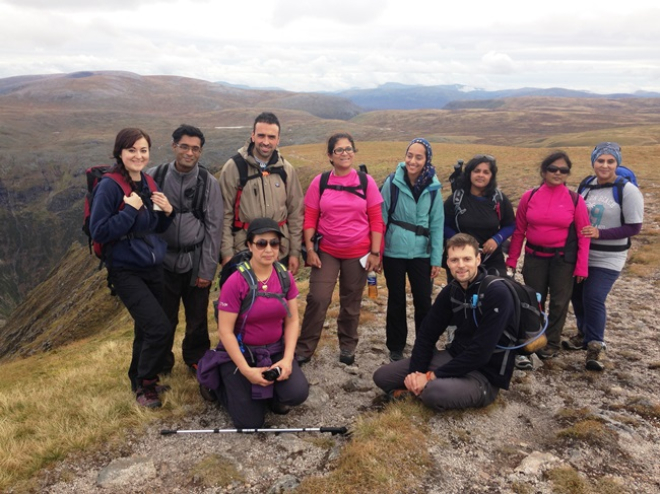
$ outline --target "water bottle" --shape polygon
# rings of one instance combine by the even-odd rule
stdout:
[[[367,278],[368,294],[369,299],[377,299],[378,297],[377,277],[375,272],[373,270],[368,272]]]

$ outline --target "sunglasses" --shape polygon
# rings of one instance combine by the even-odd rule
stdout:
[[[256,249],[262,250],[266,248],[269,244],[272,248],[279,248],[281,242],[279,238],[274,238],[269,241],[265,239],[260,239],[254,242],[251,242],[258,248]]]
[[[558,167],[554,165],[551,165],[547,167],[546,171],[550,173],[554,173],[559,172],[562,174],[569,174],[571,170],[567,167]]]

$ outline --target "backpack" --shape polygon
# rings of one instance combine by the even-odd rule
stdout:
[[[454,313],[465,308],[473,309],[475,323],[478,327],[477,312],[481,312],[481,308],[486,291],[490,284],[496,282],[504,283],[511,294],[514,302],[514,322],[515,334],[505,330],[503,334],[508,343],[501,345],[497,344],[497,351],[509,353],[513,352],[524,355],[529,355],[542,348],[548,343],[545,334],[548,324],[548,319],[540,303],[541,295],[532,288],[517,281],[513,278],[503,276],[487,275],[481,281],[477,293],[473,295],[472,300],[467,304],[461,303],[452,296],[452,302],[459,307],[454,309]],[[507,358],[504,358],[500,374],[504,374]]]
[[[257,297],[276,298],[280,301],[286,310],[288,315],[291,315],[285,298],[291,286],[290,279],[286,267],[278,261],[274,262],[274,267],[278,276],[280,284],[282,288],[282,293],[275,293],[259,291],[258,281],[250,264],[251,252],[246,249],[239,252],[235,255],[222,268],[219,280],[219,287],[222,287],[226,281],[235,271],[239,271],[249,286],[249,293],[243,300],[239,311],[239,315],[249,311]],[[218,316],[218,300],[213,301],[215,317],[217,321]]]
[[[95,192],[98,184],[102,178],[106,178],[114,180],[122,189],[125,196],[129,196],[133,191],[129,184],[119,172],[111,172],[115,165],[101,165],[91,167],[86,170],[87,190],[85,197],[83,222],[82,229],[88,239],[88,244],[91,255],[92,252],[103,262],[105,259],[104,245],[93,240],[90,229],[90,219],[92,206]],[[146,178],[150,192],[154,192],[158,190],[156,183],[152,177],[147,174],[143,174]],[[125,207],[123,201],[118,209],[121,210]]]
[[[198,164],[198,170],[197,182],[194,190],[194,194],[192,200],[192,208],[177,210],[177,214],[192,213],[194,217],[204,223],[204,204],[206,192],[206,188],[208,180],[209,172],[204,166]],[[153,178],[162,191],[164,188],[165,178],[169,169],[169,163],[164,163],[155,167]]]
[[[596,176],[592,175],[585,177],[578,186],[577,193],[581,195],[585,191],[584,197],[585,202],[591,190],[608,188],[612,188],[612,194],[614,199],[620,207],[620,221],[622,225],[626,223],[623,210],[623,190],[627,182],[637,186],[637,181],[633,172],[626,167],[618,166],[616,170],[617,172],[617,177],[614,182],[603,184],[598,184]],[[607,245],[591,244],[590,249],[611,252],[621,252],[627,250],[631,247],[631,240],[629,236],[625,245]],[[628,171],[633,179],[628,181],[627,175]],[[619,175],[619,167],[625,169]]]
[[[319,201],[324,191],[329,188],[335,190],[349,192],[365,200],[366,200],[367,187],[368,183],[367,178],[367,172],[360,170],[357,173],[360,181],[359,185],[355,186],[329,185],[328,183],[331,171],[323,172],[320,179],[319,188]]]
[[[395,212],[399,194],[399,189],[393,182],[396,172],[392,172],[385,180],[380,189],[381,191],[389,179],[390,203],[387,214],[388,218],[387,229],[390,224],[394,224],[409,231],[411,231],[418,235],[429,237],[430,236],[430,232],[429,228],[425,228],[414,224],[394,219],[393,218],[394,212]],[[431,211],[439,189],[434,187],[435,188],[429,189],[430,199],[429,216]]]
[[[234,232],[249,228],[249,223],[241,221],[239,216],[240,208],[240,201],[245,186],[249,180],[260,178],[267,176],[271,173],[279,175],[283,182],[285,187],[287,182],[287,175],[284,167],[279,166],[263,171],[259,169],[253,175],[248,175],[249,169],[249,165],[239,152],[231,158],[236,165],[239,173],[239,182],[234,203],[234,218],[232,228]],[[279,222],[280,227],[287,221]]]
[[[466,212],[467,210],[461,207],[462,202],[465,192],[463,189],[457,189],[452,191],[452,201],[454,206],[456,231],[461,232],[458,222],[458,217]],[[500,189],[498,187],[493,193],[491,200],[493,203],[493,209],[497,215],[498,221],[501,221],[502,217],[501,208],[501,204],[503,201],[503,195]]]
[[[635,173],[629,168],[622,165],[618,165],[615,171],[616,175],[628,181],[634,185],[639,188],[638,182]]]
[[[458,184],[459,179],[463,173],[462,169],[464,161],[460,158],[454,166],[454,170],[449,176],[448,180],[451,186],[452,193],[456,191]]]

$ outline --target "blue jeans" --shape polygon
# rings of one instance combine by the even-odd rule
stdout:
[[[580,284],[576,283],[573,290],[572,301],[579,331],[584,335],[584,343],[587,344],[591,341],[604,342],[604,335],[606,320],[606,312],[605,301],[620,273],[619,271],[597,267],[588,267],[588,277]]]

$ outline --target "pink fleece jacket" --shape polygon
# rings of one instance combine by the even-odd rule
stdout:
[[[574,271],[574,276],[586,277],[588,273],[588,262],[590,239],[583,237],[580,233],[583,227],[590,225],[587,207],[582,197],[578,196],[578,201],[576,206],[566,185],[561,185],[553,187],[543,184],[533,195],[531,202],[532,189],[525,192],[521,198],[516,215],[516,228],[513,234],[506,265],[515,268],[522,250],[523,240],[527,239],[529,243],[547,248],[560,248],[565,245],[568,234],[568,228],[574,220],[578,239],[577,261]],[[537,252],[535,255],[542,257],[550,257],[555,254]],[[525,253],[532,253],[532,249],[525,247]]]

